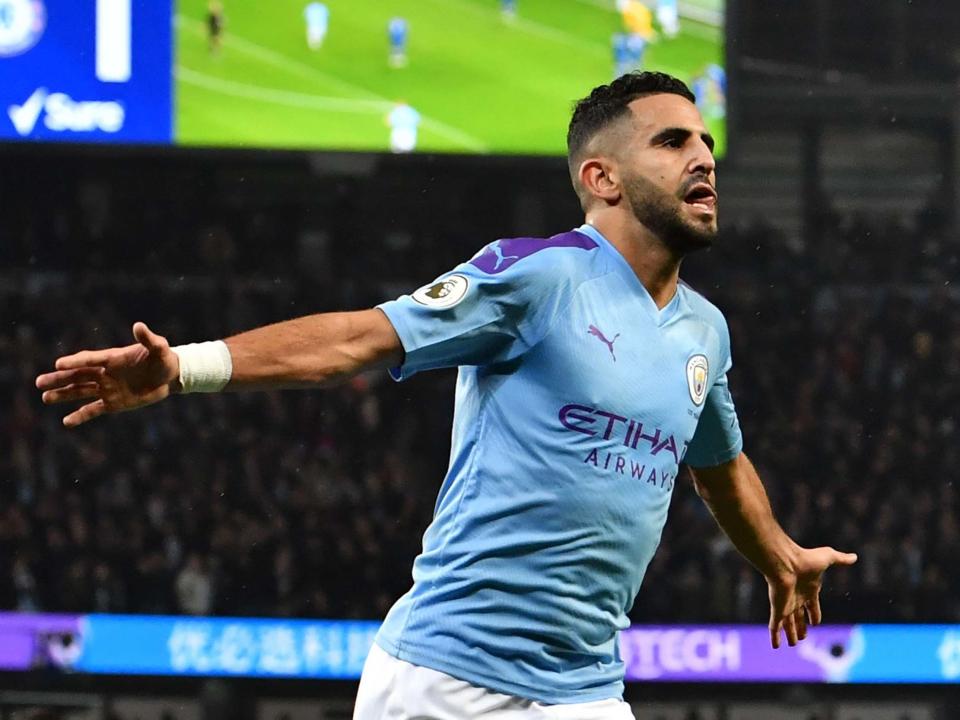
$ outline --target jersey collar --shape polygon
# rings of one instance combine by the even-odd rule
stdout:
[[[644,307],[659,326],[663,326],[675,317],[681,306],[681,295],[679,283],[677,290],[672,298],[662,309],[658,308],[655,302],[647,289],[639,279],[633,269],[622,255],[598,229],[587,223],[583,223],[576,231],[588,236],[596,242],[614,257],[614,261],[626,276],[628,283],[632,283],[638,290],[638,294]]]

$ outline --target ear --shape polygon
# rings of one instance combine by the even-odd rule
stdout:
[[[621,194],[619,171],[615,163],[607,158],[596,157],[584,160],[580,165],[578,178],[588,197],[592,197],[602,200],[607,204],[615,204],[619,201]]]

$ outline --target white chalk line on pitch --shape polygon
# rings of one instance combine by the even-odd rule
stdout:
[[[388,100],[355,99],[322,96],[251,85],[223,79],[204,74],[183,66],[177,66],[176,71],[177,79],[188,84],[228,96],[302,109],[311,109],[330,112],[377,115],[387,113],[396,104]],[[447,138],[477,152],[485,152],[486,148],[479,141],[475,144],[468,144],[457,138]],[[442,130],[434,129],[437,134],[442,134]]]
[[[364,99],[344,99],[345,102],[377,102],[383,104],[382,108],[389,108],[395,105],[394,101],[362,87],[343,80],[263,46],[229,32],[223,39],[224,44],[264,62],[284,69],[294,74],[320,82],[349,94],[365,96]],[[482,153],[489,152],[488,146],[481,140],[459,129],[421,113],[421,124],[424,129],[428,129],[436,134],[469,150]],[[202,37],[206,37],[206,27],[203,22],[176,13],[175,23]],[[289,95],[302,95],[302,98],[321,98],[322,96],[289,92]],[[288,92],[253,86],[246,86],[258,90],[282,93]],[[326,100],[334,100],[337,98],[322,98]],[[212,80],[220,79],[206,76]]]
[[[229,96],[294,107],[349,113],[375,114],[389,111],[393,104],[387,101],[321,96],[253,85],[219,78],[199,72],[183,66],[176,66],[176,79],[189,84]]]

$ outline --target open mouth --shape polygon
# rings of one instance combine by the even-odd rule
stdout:
[[[712,213],[715,211],[718,197],[716,192],[708,183],[698,183],[691,188],[684,197],[684,202],[703,212]]]

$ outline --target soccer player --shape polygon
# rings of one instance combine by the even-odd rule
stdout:
[[[504,20],[510,22],[516,20],[517,16],[517,0],[501,0],[501,15]]]
[[[776,522],[760,479],[745,453],[727,378],[732,358],[726,321],[718,309],[678,279],[683,257],[714,242],[718,209],[712,142],[686,85],[661,73],[636,73],[599,87],[576,105],[568,132],[568,165],[586,220],[579,228],[547,238],[500,239],[409,295],[360,312],[311,315],[245,332],[223,340],[176,347],[141,323],[133,325],[133,345],[59,357],[54,371],[36,378],[44,402],[84,401],[63,420],[71,428],[110,412],[132,410],[180,393],[328,386],[374,368],[388,368],[397,381],[432,368],[459,366],[450,465],[413,572],[414,584],[390,611],[369,654],[358,694],[354,720],[410,719],[434,720],[554,718],[628,720],[634,716],[622,698],[624,669],[616,641],[659,541],[681,462],[692,468],[696,489],[737,548],[764,575],[769,586],[771,643],[796,645],[821,618],[819,591],[827,567],[854,563],[857,557],[828,547],[802,548]]]
[[[726,77],[725,70],[717,64],[709,64],[704,68],[703,72],[691,79],[690,86],[695,98],[696,105],[704,117],[709,119],[724,118],[726,113]]]
[[[639,36],[648,42],[652,41],[655,35],[653,24],[653,14],[647,6],[639,0],[618,0],[617,7],[621,15],[624,28],[629,35]]]
[[[402,17],[392,17],[388,24],[389,53],[388,58],[388,63],[390,67],[398,68],[405,67],[408,62],[407,54],[406,50],[408,37],[408,23],[406,19]]]
[[[680,28],[679,19],[678,0],[658,0],[656,6],[656,16],[664,35],[668,38],[675,38],[679,33]]]
[[[725,69],[721,66],[715,63],[710,63],[705,70],[706,75],[711,79],[714,93],[714,101],[713,114],[717,117],[725,117],[726,113],[727,81]]]
[[[222,45],[222,37],[224,26],[223,4],[218,0],[209,0],[208,5],[207,18],[208,40],[208,46],[209,50],[212,55],[218,55]]]
[[[306,22],[307,43],[309,48],[314,51],[321,48],[325,39],[328,30],[329,20],[329,10],[327,6],[320,2],[311,2],[306,7],[304,11],[304,15]]]
[[[644,54],[648,44],[648,40],[642,36],[637,34],[631,34],[626,36],[626,42],[629,61],[631,65],[631,69],[641,69],[643,62]]]
[[[633,70],[641,69],[647,42],[642,36],[634,34],[615,33],[612,38],[615,71],[614,78]]]
[[[416,147],[418,132],[418,127],[421,121],[421,115],[405,101],[399,101],[387,116],[386,121],[390,128],[390,142],[391,150],[395,153],[405,153],[412,152]]]
[[[612,45],[614,64],[614,79],[628,72],[634,68],[633,56],[629,44],[629,36],[623,32],[613,33],[612,40]]]

